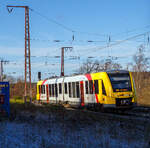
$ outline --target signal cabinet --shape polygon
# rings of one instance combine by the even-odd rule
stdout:
[[[10,109],[9,98],[9,82],[0,82],[0,115],[8,115],[9,117],[10,113]]]

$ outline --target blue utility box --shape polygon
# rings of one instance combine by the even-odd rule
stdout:
[[[10,115],[10,111],[9,96],[9,82],[0,82],[0,115],[3,115],[4,114],[9,116]]]

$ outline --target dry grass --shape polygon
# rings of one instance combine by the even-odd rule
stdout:
[[[15,114],[19,113],[23,111],[27,111],[33,113],[39,112],[48,114],[49,113],[55,112],[56,113],[62,112],[64,109],[65,108],[61,105],[53,104],[47,104],[39,105],[31,104],[29,100],[28,99],[26,104],[25,104],[23,99],[10,99],[10,106],[11,114]]]
[[[146,106],[150,106],[150,73],[146,72],[144,74],[144,72],[142,73],[133,73],[133,76],[135,81],[136,87],[137,99],[137,103],[140,105]]]

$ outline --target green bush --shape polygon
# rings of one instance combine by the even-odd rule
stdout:
[[[13,99],[17,100],[21,100],[24,99],[20,96],[13,96]]]

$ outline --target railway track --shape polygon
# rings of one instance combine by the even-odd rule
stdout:
[[[101,117],[106,117],[107,119],[107,117],[111,119],[115,118],[128,119],[137,120],[146,121],[150,121],[150,108],[142,107],[138,107],[132,110],[126,111],[119,111],[115,112],[117,111],[109,112],[111,111],[104,112],[89,110],[85,109],[81,111],[84,112],[95,114]],[[76,110],[78,109],[72,108],[65,108],[68,110]]]
[[[100,116],[101,118],[104,117],[112,119],[115,118],[128,119],[146,121],[150,121],[150,107],[148,107],[138,106],[132,109],[133,110],[119,111],[121,110],[116,111],[113,111],[109,112],[111,111],[104,112],[96,111],[88,109],[81,109],[75,108],[68,106],[64,106],[66,110],[78,111],[80,110],[82,112],[94,114]],[[33,104],[40,106],[38,105],[42,106],[44,105],[35,103]]]

